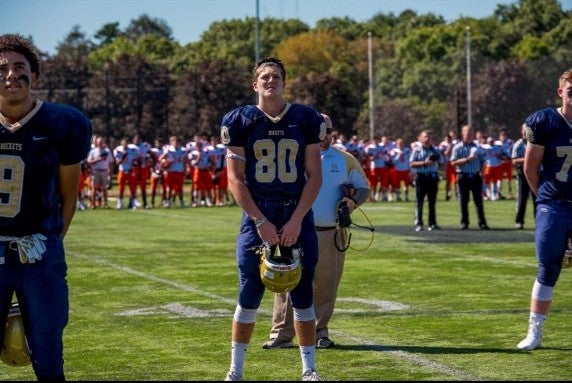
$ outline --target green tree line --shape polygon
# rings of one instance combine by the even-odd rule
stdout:
[[[565,11],[558,0],[522,0],[510,5],[498,4],[492,16],[481,19],[463,17],[448,23],[439,14],[420,14],[408,9],[400,13],[377,13],[364,23],[348,18],[321,18],[313,29],[298,19],[265,18],[259,21],[260,56],[277,55],[287,67],[287,96],[290,101],[307,103],[332,116],[335,128],[346,135],[402,137],[406,142],[414,140],[421,129],[429,129],[437,137],[468,122],[468,109],[474,128],[494,136],[504,127],[511,137],[519,138],[522,121],[534,109],[557,104],[557,77],[572,65],[572,11]],[[187,140],[197,133],[217,134],[222,115],[234,107],[255,102],[251,71],[255,56],[256,18],[223,20],[212,23],[197,42],[182,45],[173,38],[171,29],[165,21],[143,14],[121,29],[115,20],[105,24],[92,36],[88,36],[76,25],[61,42],[53,55],[43,54],[43,72],[37,92],[41,99],[72,104],[87,113],[93,121],[95,133],[106,136],[112,143],[137,134],[150,141],[176,134]],[[372,53],[373,105],[370,109],[368,56]],[[470,77],[470,109],[467,102],[467,84]]]

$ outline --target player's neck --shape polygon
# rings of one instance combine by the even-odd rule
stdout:
[[[19,100],[14,102],[4,100],[0,104],[0,113],[5,117],[8,122],[12,124],[17,122],[23,119],[29,112],[33,110],[36,104],[36,99],[31,97],[30,97],[23,100]]]
[[[572,124],[572,108],[568,108],[565,106],[558,108],[558,112],[570,123]]]
[[[263,99],[261,98],[257,106],[261,110],[268,115],[272,117],[276,117],[280,115],[286,106],[286,104],[283,99],[279,98],[275,99]]]

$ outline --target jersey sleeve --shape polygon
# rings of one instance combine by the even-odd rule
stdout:
[[[305,129],[303,129],[304,138],[307,144],[315,144],[321,142],[326,136],[326,127],[325,122],[321,114],[315,109],[306,105],[305,109],[307,125]]]
[[[228,146],[246,147],[247,141],[247,129],[254,121],[256,117],[252,107],[247,106],[238,108],[231,111],[224,116],[221,122],[221,143]]]
[[[92,131],[92,124],[86,116],[77,110],[69,107],[63,110],[61,120],[62,136],[59,140],[60,150],[60,163],[63,165],[69,165],[79,163],[87,157],[91,149]]]
[[[526,137],[528,142],[534,145],[544,146],[546,145],[548,136],[547,131],[544,127],[549,126],[548,121],[549,117],[546,110],[542,110],[529,115],[525,121],[525,131]]]

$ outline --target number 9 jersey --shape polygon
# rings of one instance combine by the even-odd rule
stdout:
[[[91,145],[92,127],[88,118],[76,109],[66,105],[38,101],[36,107],[23,119],[10,128],[6,121],[0,118],[0,235],[15,236],[19,237],[39,233],[47,235],[61,234],[63,227],[60,202],[58,171],[59,165],[68,165],[77,164],[87,157]]]
[[[246,167],[245,171],[246,183],[254,200],[273,201],[299,200],[306,181],[304,169],[304,150],[307,145],[318,143],[326,137],[326,130],[323,118],[318,111],[309,106],[300,104],[286,104],[284,110],[276,117],[272,117],[260,110],[257,106],[251,105],[238,108],[226,114],[222,119],[221,136],[221,142],[230,147],[241,147],[245,149]]]

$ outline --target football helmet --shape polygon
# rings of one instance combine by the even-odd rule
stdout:
[[[261,255],[260,274],[263,284],[270,290],[276,293],[281,293],[290,291],[297,286],[301,278],[301,258],[303,254],[303,250],[300,246],[287,247],[275,245],[271,246],[264,244],[259,248],[259,254]]]
[[[18,303],[14,303],[13,302],[6,319],[5,330],[2,348],[0,354],[0,360],[6,364],[12,366],[25,366],[30,364],[30,357],[29,350],[25,335],[23,323]]]

